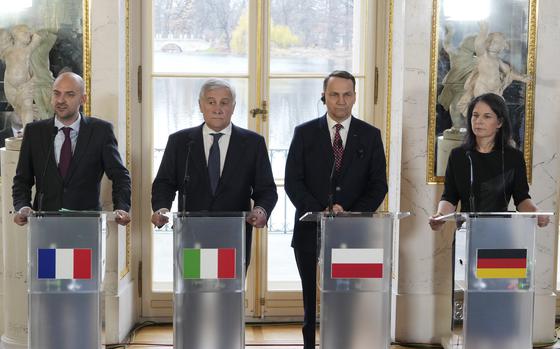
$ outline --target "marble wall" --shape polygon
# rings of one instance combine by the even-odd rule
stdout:
[[[400,223],[400,246],[398,274],[399,278],[396,300],[396,340],[406,342],[439,342],[441,336],[449,332],[450,318],[450,272],[452,231],[450,225],[441,233],[433,233],[427,224],[429,216],[435,212],[443,186],[426,184],[427,132],[428,121],[429,77],[432,0],[396,0],[404,9],[404,21],[395,21],[395,26],[404,32],[404,78],[400,83],[403,91],[401,175],[400,210],[411,211],[413,215]],[[556,134],[560,128],[560,73],[557,68],[557,59],[560,55],[560,1],[539,1],[538,35],[534,146],[533,155],[533,182],[530,193],[543,211],[558,211],[558,188],[557,180],[560,176],[560,168],[557,154],[560,147]],[[538,230],[537,246],[536,293],[534,340],[540,342],[552,340],[554,333],[555,295],[555,251],[558,220],[554,219],[549,227]]]
[[[127,99],[126,86],[127,78],[126,13],[128,0],[96,0],[91,6],[91,109],[93,115],[109,121],[114,125],[114,130],[119,143],[119,148],[123,162],[127,161],[126,143],[127,139]],[[126,275],[121,275],[126,265],[127,248],[126,237],[127,233],[126,228],[110,221],[107,242],[107,256],[106,277],[104,285],[105,305],[105,339],[107,343],[113,343],[120,342],[128,333],[138,319],[138,299],[136,281],[132,270]],[[111,187],[110,183],[105,177],[102,186],[102,204],[104,209],[112,211]]]

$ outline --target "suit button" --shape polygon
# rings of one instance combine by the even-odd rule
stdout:
[[[339,186],[338,186],[334,189],[337,191],[341,191],[341,187]]]

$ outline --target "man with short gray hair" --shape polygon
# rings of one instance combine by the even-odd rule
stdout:
[[[246,243],[246,262],[248,267],[250,259],[252,227],[260,228],[264,227],[277,201],[277,194],[267,150],[264,138],[256,133],[236,126],[231,123],[231,118],[235,108],[235,90],[227,81],[216,79],[209,79],[202,85],[199,97],[199,106],[204,118],[204,123],[198,126],[182,130],[170,135],[164,153],[158,172],[152,186],[152,208],[154,212],[150,221],[159,228],[169,221],[166,215],[178,191],[180,199],[185,195],[187,200],[179,200],[178,211],[251,211],[247,218]]]

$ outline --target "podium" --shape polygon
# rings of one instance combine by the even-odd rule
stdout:
[[[29,349],[101,349],[101,317],[100,296],[104,273],[105,257],[106,213],[101,212],[38,212],[29,218],[28,245]]]
[[[206,212],[204,213],[173,213],[174,247],[174,349],[214,349],[219,348],[244,349],[244,329],[245,251],[245,212],[228,213]]]
[[[465,282],[463,325],[462,333],[451,343],[443,343],[447,348],[481,349],[505,348],[512,349],[529,349],[533,347],[532,342],[534,291],[534,265],[535,233],[537,225],[536,213],[500,212],[491,213],[455,213],[440,217],[441,220],[452,220],[466,225]],[[539,212],[538,215],[554,215],[551,213]]]
[[[320,245],[319,258],[321,303],[320,320],[320,349],[388,349],[390,345],[392,256],[393,248],[393,220],[405,217],[410,213],[343,213],[334,215],[322,212],[320,213],[307,213],[299,219],[305,221],[317,221]]]

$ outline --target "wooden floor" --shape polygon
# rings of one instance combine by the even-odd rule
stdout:
[[[246,348],[249,349],[302,349],[301,325],[280,324],[254,325],[248,324],[246,327]],[[173,347],[172,342],[173,338],[172,325],[156,325],[154,326],[146,326],[137,331],[133,337],[130,345],[125,348],[136,349],[168,349]],[[392,345],[390,349],[408,348],[402,346]],[[548,348],[560,348],[560,345],[556,345]]]
[[[277,325],[273,324],[261,325],[254,325],[248,324],[246,327],[246,333],[245,340],[247,349],[274,349],[278,348],[287,349],[302,349],[301,325],[293,325],[285,324]],[[154,326],[148,326],[141,329],[136,333],[132,339],[132,344],[126,347],[132,349],[138,348],[147,349],[167,349],[172,348],[173,333],[171,325],[158,325]],[[391,346],[392,349],[405,348],[400,346]]]

